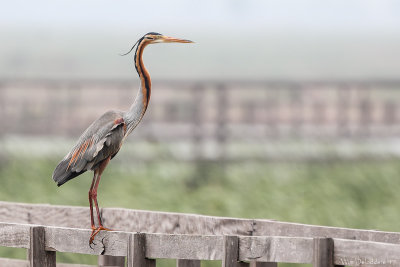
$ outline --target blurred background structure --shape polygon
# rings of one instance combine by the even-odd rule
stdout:
[[[212,1],[188,2],[179,0],[161,1],[88,1],[82,2],[38,0],[34,1],[11,1],[3,4],[0,23],[0,200],[86,206],[91,174],[86,174],[57,189],[51,178],[52,170],[90,123],[108,109],[128,109],[140,85],[131,57],[121,57],[143,34],[152,31],[193,40],[197,43],[190,46],[152,46],[145,50],[144,60],[153,80],[153,91],[149,109],[143,121],[133,133],[107,171],[107,178],[101,183],[101,206],[110,206],[196,213],[225,216],[267,218],[305,223],[399,231],[399,226],[400,144],[400,3],[394,0],[288,1]],[[64,256],[63,261],[74,261],[74,256]]]

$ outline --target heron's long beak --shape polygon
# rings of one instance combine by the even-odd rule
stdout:
[[[184,39],[180,39],[166,36],[163,36],[161,40],[163,41],[161,42],[170,43],[174,42],[179,43],[195,43],[192,41]]]

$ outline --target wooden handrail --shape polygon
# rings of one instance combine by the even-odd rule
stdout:
[[[136,232],[178,234],[211,235],[269,236],[307,237],[311,238],[318,237],[326,237],[400,244],[400,233],[379,231],[303,224],[263,219],[248,219],[221,217],[179,213],[161,212],[115,208],[102,208],[101,212],[105,226],[127,232]],[[75,228],[90,227],[89,208],[76,206],[60,206],[44,204],[29,204],[0,201],[0,222],[31,224]]]
[[[38,262],[56,261],[51,252],[56,251],[60,252],[79,253],[94,255],[128,256],[127,262],[133,261],[132,255],[142,255],[143,260],[160,258],[196,260],[225,260],[228,267],[236,256],[237,262],[246,261],[275,262],[308,263],[313,263],[318,266],[312,256],[316,253],[315,244],[317,239],[302,237],[262,236],[219,236],[164,234],[157,234],[118,232],[101,232],[96,238],[94,247],[90,248],[87,241],[92,230],[23,224],[0,223],[0,246],[27,248],[32,250],[32,245],[38,242],[30,239],[40,237],[40,232],[44,233],[44,245],[40,253],[40,246],[35,247],[37,257],[47,258]],[[337,265],[356,266],[361,264],[390,265],[398,266],[400,262],[400,245],[376,242],[349,240],[333,238],[333,263]],[[142,266],[138,262],[144,262],[137,259],[129,267]],[[320,252],[322,246],[318,246],[318,251]],[[32,231],[38,233],[32,236]],[[319,262],[322,260],[317,257]],[[54,266],[50,264],[45,266]]]

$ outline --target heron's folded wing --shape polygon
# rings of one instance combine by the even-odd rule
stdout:
[[[58,165],[53,174],[53,179],[60,185],[84,172],[91,169],[108,157],[117,154],[124,136],[125,126],[123,119],[122,118],[112,114],[107,113],[97,120],[83,133],[78,142],[74,147]]]
[[[123,128],[124,124],[123,121],[115,123],[115,122],[110,123],[101,129],[99,130],[98,134],[86,139],[78,146],[72,151],[68,165],[71,170],[77,172],[85,171],[90,169],[98,163],[110,156],[112,156],[118,151],[122,141],[123,137]]]

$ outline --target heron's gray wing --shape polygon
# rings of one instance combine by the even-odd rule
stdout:
[[[56,181],[59,186],[73,178],[88,170],[95,169],[100,162],[107,158],[116,154],[119,150],[126,130],[125,123],[120,112],[111,111],[106,113],[89,126],[79,139],[77,143],[58,165],[53,174],[53,180]]]

